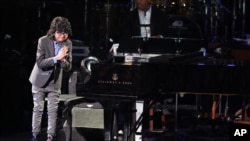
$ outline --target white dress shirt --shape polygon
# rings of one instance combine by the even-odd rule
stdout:
[[[140,32],[141,30],[141,37],[151,37],[150,25],[151,11],[151,6],[146,12],[141,10],[138,10],[140,23],[141,27]]]

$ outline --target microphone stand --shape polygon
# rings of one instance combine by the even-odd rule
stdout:
[[[149,39],[147,27],[151,26],[149,25],[140,25],[143,26],[145,28],[146,36],[144,37],[142,37],[142,44],[139,46],[138,51],[139,55],[141,56],[143,49],[144,48],[145,49],[146,44]]]
[[[140,57],[143,49],[142,48],[143,43],[138,47],[138,52]],[[142,42],[144,42],[144,37],[143,40]]]
[[[177,48],[176,53],[178,56],[181,52],[181,41],[180,36],[181,30],[179,27],[178,30],[177,39],[175,39],[175,43],[177,43]]]

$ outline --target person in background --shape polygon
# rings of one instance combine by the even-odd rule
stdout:
[[[119,46],[119,50],[122,51],[126,50],[127,45],[128,47],[132,37],[138,37],[157,38],[161,38],[167,35],[168,25],[167,26],[168,21],[168,17],[166,13],[152,4],[151,0],[134,0],[136,7],[136,8],[131,11],[129,11],[127,15],[125,15],[124,19],[121,23],[120,39],[119,40],[121,47],[121,49]]]
[[[56,138],[57,114],[58,110],[59,96],[61,93],[61,87],[62,83],[63,71],[70,71],[72,66],[72,41],[68,38],[72,36],[72,32],[71,25],[68,19],[64,17],[59,16],[54,18],[51,22],[50,27],[46,35],[43,36],[38,39],[38,42],[36,54],[36,61],[34,65],[33,69],[30,75],[29,80],[32,85],[33,104],[32,127],[33,141],[37,141],[39,138],[41,130],[41,124],[42,116],[44,109],[45,97],[47,97],[47,113],[48,117],[47,132],[47,141],[54,141]]]
[[[236,111],[234,117],[235,115],[235,120],[240,120],[238,119],[245,121],[250,121],[250,103],[249,103],[243,108],[239,109]]]

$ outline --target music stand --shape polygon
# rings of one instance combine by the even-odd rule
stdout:
[[[171,38],[149,38],[147,41],[147,43],[144,50],[144,54],[146,51],[146,53],[159,54],[176,54],[177,52],[177,48],[175,46],[175,40],[174,40]]]
[[[120,42],[119,49],[118,47],[118,52],[127,53],[137,53],[141,54],[143,51],[145,47],[146,45],[147,47],[147,42],[150,35],[150,26],[152,25],[148,24],[142,24],[141,23],[140,28],[145,28],[145,34],[147,35],[143,36],[131,36],[131,37],[124,40]]]
[[[140,53],[141,48],[142,50],[143,43],[145,39],[143,37],[139,36],[134,36],[129,39],[125,41],[121,42],[118,48],[118,52],[123,53],[138,53],[136,54]]]
[[[175,43],[174,47],[178,49],[177,50],[178,54],[182,54],[199,51],[200,49],[200,48],[204,47],[204,42],[201,30],[200,29],[199,25],[187,17],[177,16],[178,17],[174,17],[170,18],[167,33],[167,38],[171,40],[172,39]]]

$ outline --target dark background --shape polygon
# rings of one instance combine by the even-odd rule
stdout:
[[[122,18],[130,8],[134,8],[130,0],[40,0],[2,0],[0,3],[0,51],[1,67],[0,71],[1,87],[1,134],[23,130],[30,130],[32,105],[31,86],[28,80],[29,75],[35,61],[35,55],[37,40],[40,36],[44,35],[49,27],[50,21],[56,16],[64,16],[68,18],[72,24],[73,34],[73,40],[75,45],[87,46],[90,47],[90,55],[95,55],[104,60],[109,49],[108,39],[111,38],[116,42],[119,37],[119,26]],[[250,31],[248,26],[249,24],[249,1],[246,0],[246,10],[234,3],[234,0],[222,0],[218,1],[212,0],[200,0],[186,1],[190,7],[186,8],[179,6],[170,6],[170,0],[164,1],[155,1],[153,2],[169,15],[179,15],[190,18],[197,23],[201,27],[204,37],[208,43],[213,42],[219,42],[232,41],[233,37],[237,37],[244,38]],[[215,27],[211,22],[211,18],[219,24]],[[207,5],[210,11],[206,14],[204,10]],[[64,88],[63,93],[68,93]],[[178,0],[173,0],[178,3]]]

